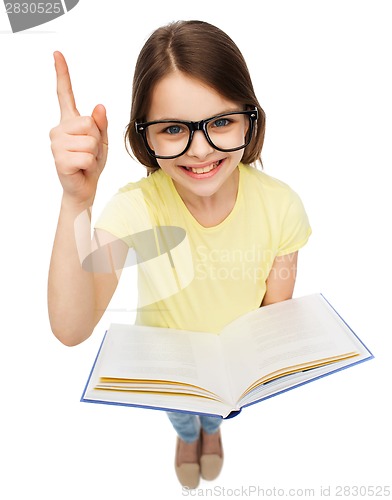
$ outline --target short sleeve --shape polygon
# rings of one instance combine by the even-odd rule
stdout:
[[[120,191],[109,201],[102,212],[99,216],[94,225],[95,229],[102,229],[110,233],[119,238],[125,239],[134,234],[151,229],[153,225],[151,218],[143,192],[141,188],[135,188]]]
[[[282,223],[280,241],[276,256],[280,256],[295,252],[306,244],[312,232],[306,211],[300,198],[293,190],[291,193],[291,201],[285,214]]]

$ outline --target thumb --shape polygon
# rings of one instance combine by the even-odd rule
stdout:
[[[105,108],[102,104],[98,104],[94,109],[92,113],[92,117],[94,120],[101,134],[102,142],[107,145],[108,145],[108,133],[107,135],[108,122]]]

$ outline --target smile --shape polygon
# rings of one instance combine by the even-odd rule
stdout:
[[[218,160],[218,161],[202,166],[194,167],[182,166],[183,169],[192,176],[194,176],[191,174],[195,174],[199,177],[200,175],[201,177],[214,171],[222,164],[224,160]]]

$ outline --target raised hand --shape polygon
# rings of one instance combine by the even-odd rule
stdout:
[[[75,203],[91,207],[95,196],[98,180],[107,160],[108,139],[107,130],[108,124],[105,107],[100,104],[96,106],[90,116],[81,116],[76,107],[74,96],[67,64],[65,58],[60,52],[56,51],[54,55],[57,83],[57,92],[61,116],[59,125],[53,128],[50,132],[51,146],[59,178],[63,188],[65,197]]]

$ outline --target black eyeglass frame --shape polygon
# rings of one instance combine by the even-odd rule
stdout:
[[[149,154],[153,157],[159,159],[173,159],[182,156],[190,147],[193,137],[195,131],[202,130],[208,143],[216,150],[224,152],[233,152],[247,147],[251,141],[253,135],[254,125],[258,118],[258,110],[256,107],[251,110],[239,111],[224,113],[196,122],[192,121],[176,120],[160,120],[140,123],[136,122],[135,123],[136,132],[142,136],[144,143]],[[148,143],[146,133],[148,126],[153,125],[159,123],[178,123],[187,126],[190,132],[188,143],[182,152],[178,154],[169,156],[156,155],[154,150],[151,149]],[[211,140],[207,131],[207,126],[210,122],[225,116],[237,115],[240,114],[248,115],[250,124],[245,144],[235,148],[227,149],[223,149],[216,146]]]

